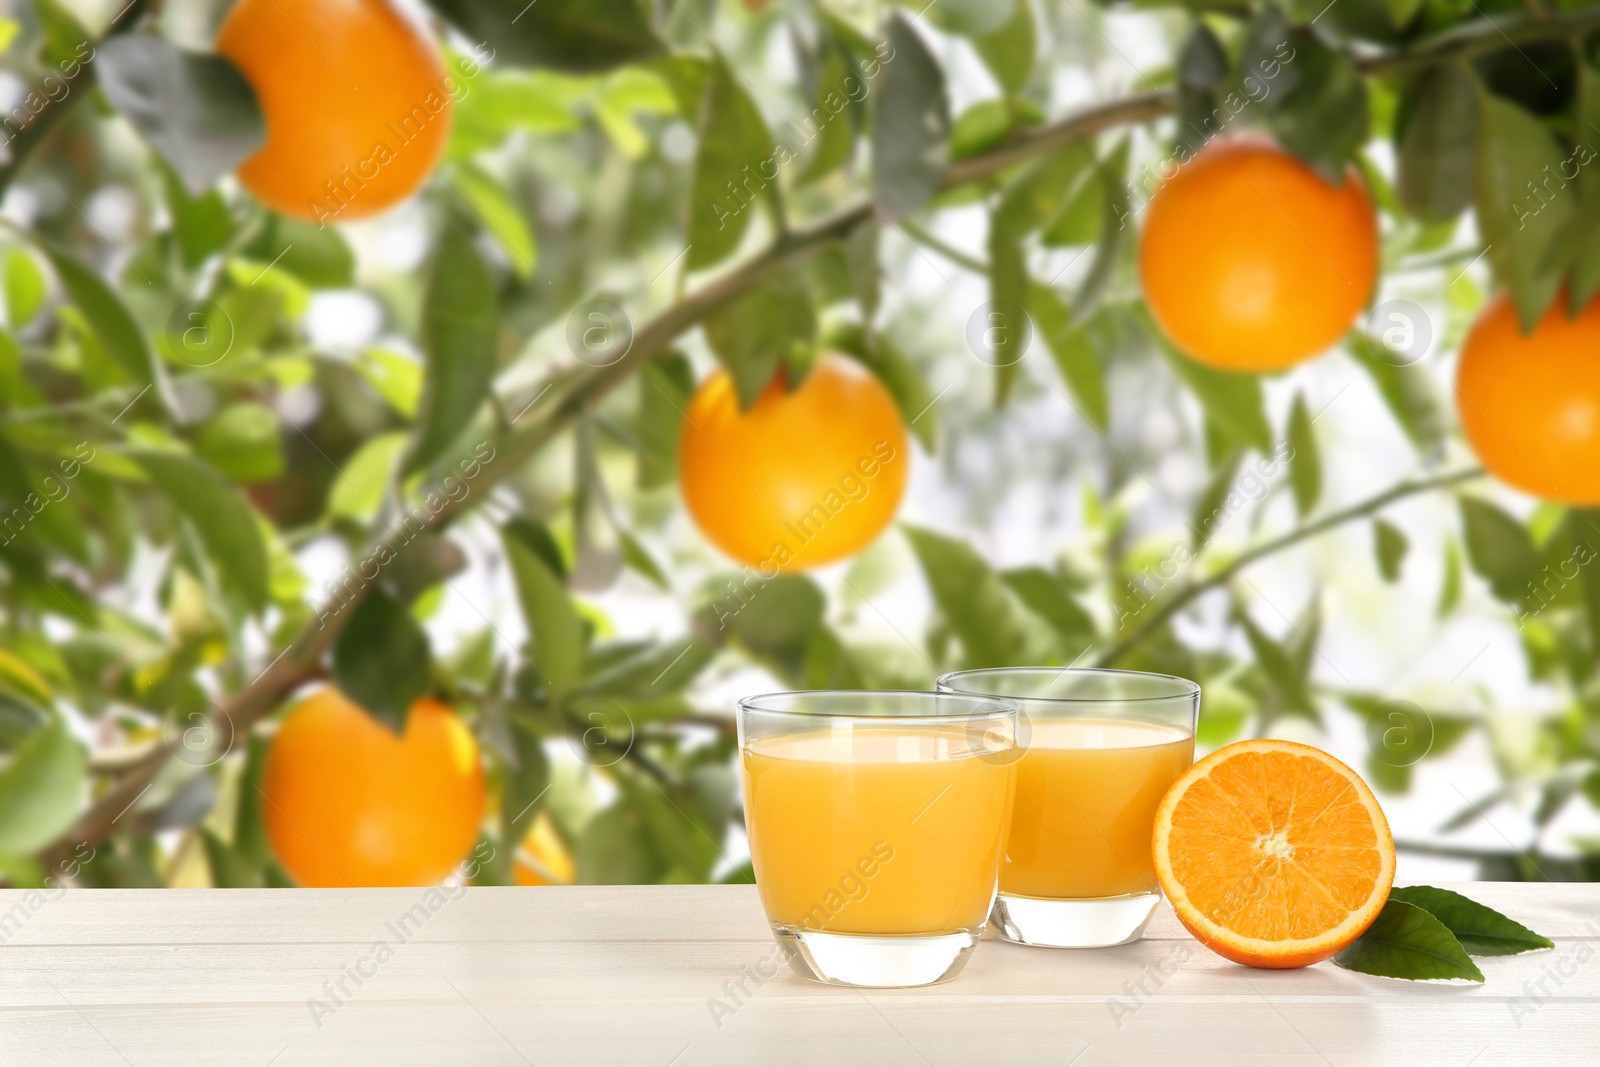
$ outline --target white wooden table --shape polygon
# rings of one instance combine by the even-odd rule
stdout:
[[[56,895],[0,891],[0,1065],[141,1065],[450,1064],[760,1065],[1150,1064],[1467,1065],[1600,1063],[1600,885],[1474,884],[1455,887],[1556,939],[1555,950],[1481,962],[1488,983],[1470,987],[1407,983],[1361,976],[1326,964],[1295,972],[1254,971],[1232,965],[1203,950],[1164,908],[1141,943],[1096,951],[1044,950],[988,941],[956,981],[924,990],[863,993],[806,983],[784,968],[757,985],[778,960],[752,887],[471,888],[446,895],[419,890],[80,890]]]

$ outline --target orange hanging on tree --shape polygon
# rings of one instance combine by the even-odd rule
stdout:
[[[1352,167],[1341,185],[1333,186],[1297,158],[1261,138],[1243,137],[1210,144],[1157,190],[1149,204],[1141,240],[1139,266],[1146,300],[1159,327],[1181,351],[1201,362],[1230,371],[1273,371],[1291,366],[1325,351],[1348,330],[1371,295],[1378,271],[1378,222],[1364,183]]]
[[[688,406],[679,444],[680,481],[688,510],[705,537],[735,560],[770,573],[808,569],[852,555],[870,544],[893,519],[906,489],[910,457],[905,423],[887,389],[862,366],[842,356],[823,353],[799,387],[789,391],[781,371],[747,412],[740,412],[733,378],[720,369],[699,387]]]
[[[1462,345],[1456,381],[1458,415],[1469,443],[1489,471],[1504,482],[1533,496],[1584,507],[1600,504],[1600,298],[1593,299],[1578,315],[1569,317],[1564,294],[1549,308],[1530,334],[1521,333],[1512,301],[1503,293],[1495,297],[1473,325]]]
[[[324,887],[432,885],[446,877],[467,855],[477,837],[485,806],[485,783],[478,746],[470,730],[450,708],[435,699],[420,699],[410,708],[404,736],[396,736],[330,686],[307,697],[285,719],[268,751],[259,801],[268,836],[281,867],[302,886]]]
[[[216,51],[238,66],[257,96],[266,124],[266,143],[236,171],[241,183],[274,211],[319,222],[344,222],[378,213],[412,194],[430,173],[441,155],[449,129],[454,83],[447,75],[435,43],[394,10],[387,0],[240,0],[225,19],[216,41]]]

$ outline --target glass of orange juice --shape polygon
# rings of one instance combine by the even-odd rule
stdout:
[[[958,974],[984,930],[996,894],[1005,828],[1011,809],[1016,757],[1017,704],[1009,699],[912,692],[818,691],[754,696],[739,701],[738,725],[746,826],[756,882],[772,930],[792,968],[804,978],[831,984],[874,987],[908,987],[942,982]]]
[[[1153,866],[1152,839],[1155,810],[1166,791],[1191,764],[1201,688],[1192,681],[1172,676],[1115,670],[1020,667],[957,671],[937,679],[940,692],[1013,698],[1021,710],[1014,811],[1008,832],[993,918],[1002,937],[1018,943],[1059,947],[1102,947],[1138,939],[1161,897]]]

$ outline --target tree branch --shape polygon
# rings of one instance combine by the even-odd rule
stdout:
[[[1097,657],[1093,665],[1103,667],[1114,665],[1151,637],[1175,615],[1204,594],[1224,585],[1240,572],[1252,564],[1345,523],[1368,516],[1401,499],[1451,486],[1483,476],[1483,468],[1471,468],[1417,481],[1404,481],[1366,500],[1332,513],[1246,551],[1223,568],[1203,580],[1191,584],[1174,594],[1129,636]]]

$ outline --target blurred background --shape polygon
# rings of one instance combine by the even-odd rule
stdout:
[[[761,0],[384,1],[0,0],[4,319],[0,365],[0,873],[10,885],[221,886],[437,880],[470,856],[478,883],[749,881],[734,762],[733,703],[742,694],[792,687],[928,688],[941,671],[1004,662],[1116,666],[1181,674],[1202,683],[1201,749],[1265,734],[1326,746],[1375,785],[1400,845],[1399,878],[1600,878],[1600,695],[1594,670],[1600,607],[1597,512],[1524,494],[1482,471],[1458,424],[1454,373],[1463,338],[1498,289],[1532,317],[1584,285],[1583,248],[1600,196],[1590,185],[1600,6],[1571,1],[1336,0],[1332,3]],[[1215,133],[1268,137],[1322,173],[1365,184],[1377,214],[1380,274],[1372,297],[1334,346],[1280,372],[1247,373],[1190,360],[1156,327],[1139,281],[1138,235],[1164,170]],[[863,531],[845,559],[774,576],[721,553],[708,520],[685,509],[677,447],[696,384],[725,367],[748,401],[777,373],[796,380],[831,350],[882,382],[909,434],[909,483],[892,524]],[[290,709],[331,684],[371,715],[286,729]],[[312,158],[361,122],[397,137],[398,155]],[[425,693],[448,709],[432,743],[405,713]],[[1246,80],[1271,55],[1293,55],[1264,98]],[[361,829],[388,836],[363,868]]]

